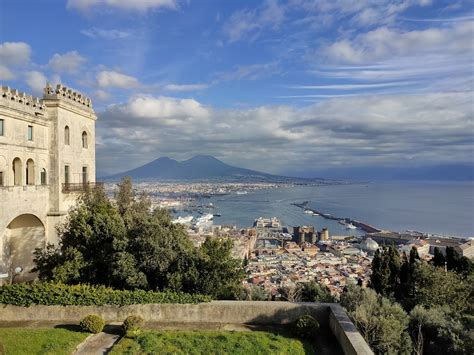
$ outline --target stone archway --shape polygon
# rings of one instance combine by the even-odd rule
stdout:
[[[33,261],[35,248],[43,247],[45,243],[45,226],[39,218],[32,214],[22,214],[13,219],[8,225],[4,234],[3,249],[4,258],[9,268],[21,267],[23,271],[21,274],[15,277],[15,282],[30,280],[36,278],[36,274],[31,272],[35,265]]]

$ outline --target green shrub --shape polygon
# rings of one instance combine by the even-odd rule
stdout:
[[[36,282],[31,284],[21,283],[10,285],[0,286],[0,304],[7,304],[19,306],[42,305],[79,305],[84,306],[117,305],[121,306],[135,304],[167,303],[184,304],[194,304],[202,302],[209,302],[212,297],[198,294],[191,294],[167,291],[159,292],[140,290],[116,290],[102,286],[93,286],[82,284],[72,286],[59,283],[45,282]]]
[[[137,335],[141,332],[141,328],[143,324],[144,320],[141,316],[133,315],[132,316],[128,316],[124,321],[122,325],[122,328],[127,337],[133,337]]]
[[[83,331],[89,332],[95,334],[100,333],[103,329],[105,325],[105,322],[99,315],[95,314],[90,314],[85,317],[81,320],[79,325]]]
[[[316,334],[319,330],[320,326],[318,322],[315,318],[310,315],[302,315],[294,322],[293,329],[295,335],[301,338],[305,339],[309,339],[314,338]]]

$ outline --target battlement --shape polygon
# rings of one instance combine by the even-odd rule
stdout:
[[[14,103],[14,106],[17,106],[17,108],[28,112],[34,114],[38,112],[40,113],[44,113],[46,108],[40,99],[19,91],[11,88],[7,86],[2,86],[0,94],[1,99],[8,102],[9,104]]]
[[[61,84],[57,84],[55,89],[48,83],[44,90],[43,99],[48,100],[46,99],[51,99],[64,100],[74,105],[88,110],[92,110],[92,100],[88,97]]]

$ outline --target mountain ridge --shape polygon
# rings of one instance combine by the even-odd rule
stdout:
[[[120,173],[104,177],[103,180],[116,180],[128,176],[136,180],[182,180],[186,181],[207,180],[224,180],[247,181],[284,182],[299,181],[303,182],[322,181],[326,179],[312,178],[299,178],[276,175],[230,165],[210,155],[197,155],[189,159],[180,161],[167,157],[161,157],[154,160],[139,167]]]

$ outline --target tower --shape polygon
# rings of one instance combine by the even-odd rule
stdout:
[[[90,99],[71,89],[58,85],[53,89],[49,84],[44,90],[42,99],[2,86],[0,94],[0,274],[10,272],[12,268],[21,267],[24,271],[15,280],[27,280],[36,277],[30,271],[34,267],[33,258],[34,248],[57,242],[56,225],[64,221],[69,209],[74,205],[80,192],[95,184],[95,124],[96,118]]]

